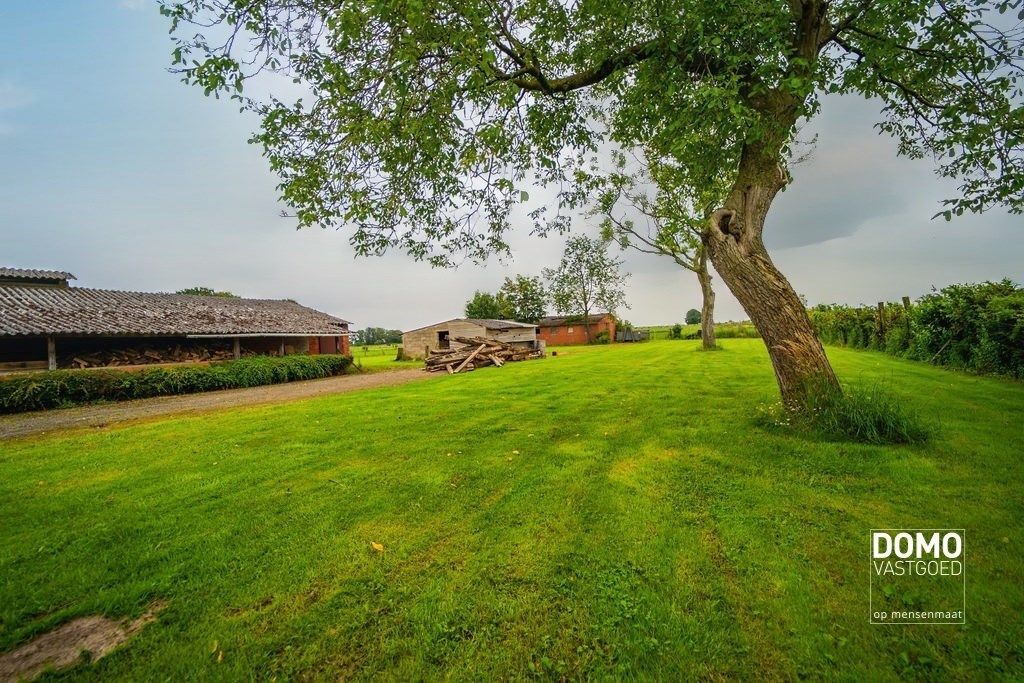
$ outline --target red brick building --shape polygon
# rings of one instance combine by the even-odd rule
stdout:
[[[587,320],[582,316],[545,317],[539,321],[537,338],[550,346],[572,345],[588,343],[587,323],[589,320],[590,332],[589,340],[596,341],[602,332],[607,333],[608,342],[615,342],[616,324],[614,316],[608,313],[596,313],[590,315]]]

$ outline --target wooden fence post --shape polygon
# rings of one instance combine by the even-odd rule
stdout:
[[[902,303],[904,308],[903,321],[903,325],[906,336],[905,343],[909,348],[911,333],[911,300],[909,296],[902,296]]]

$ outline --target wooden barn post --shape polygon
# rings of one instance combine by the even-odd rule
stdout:
[[[47,336],[48,370],[55,370],[57,367],[56,359],[55,340],[53,336]]]

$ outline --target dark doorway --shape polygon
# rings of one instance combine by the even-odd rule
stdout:
[[[437,335],[438,337],[438,349],[450,349],[449,336],[449,331],[445,330],[443,331],[438,331]]]

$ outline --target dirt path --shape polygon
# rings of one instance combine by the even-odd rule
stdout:
[[[193,413],[227,408],[285,402],[299,399],[402,384],[436,376],[418,369],[404,369],[379,373],[351,375],[283,384],[177,396],[161,397],[124,402],[0,416],[0,440],[60,430],[87,427],[102,427],[117,423],[182,413]]]

